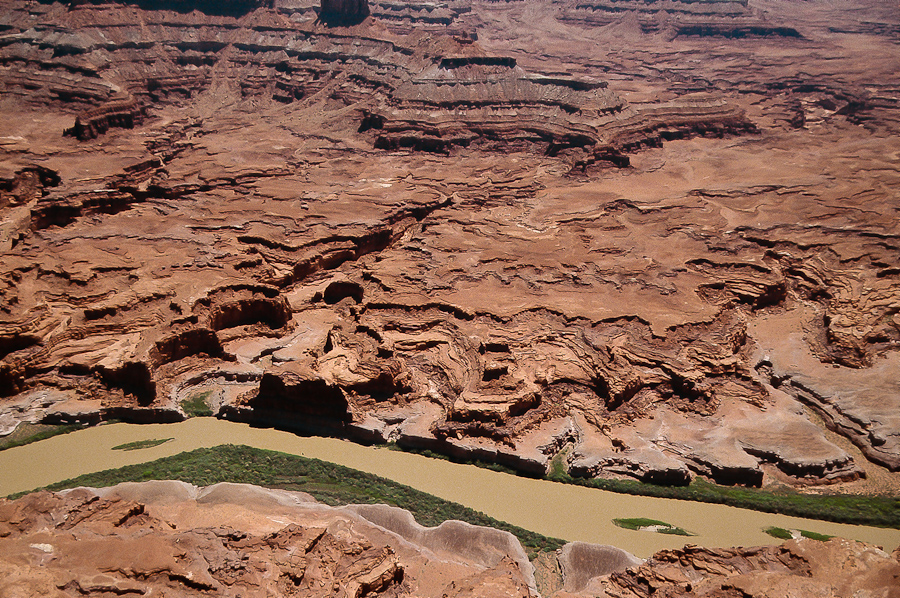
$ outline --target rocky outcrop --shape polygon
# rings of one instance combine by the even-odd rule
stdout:
[[[426,528],[417,523],[408,511],[386,505],[349,505],[347,509],[359,514],[368,521],[393,533],[414,544],[438,554],[455,554],[487,569],[502,567],[512,571],[511,579],[524,577],[532,594],[537,594],[533,572],[534,568],[517,538],[508,532],[472,525],[461,521],[449,520],[433,528]],[[610,570],[621,571],[625,566],[617,566]]]
[[[367,0],[321,0],[320,17],[323,21],[344,24],[359,22],[366,18],[370,13]]]
[[[800,311],[764,318],[756,323],[757,336],[761,339],[757,369],[781,390],[797,398],[820,415],[829,427],[850,439],[872,460],[894,471],[900,470],[900,437],[897,416],[900,400],[894,383],[900,364],[895,354],[885,357],[866,370],[862,370],[823,364],[803,341],[803,330],[816,315]]]
[[[861,543],[840,539],[823,542],[816,540],[803,539],[789,541],[780,546],[755,548],[709,549],[690,545],[681,550],[659,552],[644,564],[624,572],[612,574],[602,585],[607,597],[630,598],[657,596],[737,596],[756,597],[771,596],[773,592],[779,595],[814,595],[828,597],[869,594],[890,597],[898,594],[896,582],[900,573],[900,564],[879,548]]]
[[[754,130],[740,110],[721,101],[672,102],[626,110],[626,103],[608,90],[605,82],[563,75],[533,75],[516,66],[515,58],[486,55],[471,38],[445,35],[440,45],[413,37],[409,42],[371,35],[362,46],[328,30],[307,29],[298,41],[293,26],[274,18],[262,31],[251,29],[230,44],[212,40],[199,42],[162,20],[163,37],[145,43],[175,53],[174,69],[135,67],[128,73],[127,94],[85,111],[65,133],[84,140],[106,133],[112,127],[131,128],[141,121],[146,104],[195,96],[209,86],[214,66],[221,64],[244,71],[240,80],[242,96],[264,95],[288,103],[319,93],[334,59],[350,64],[343,69],[350,78],[332,93],[348,102],[362,102],[361,131],[369,131],[374,146],[381,149],[407,148],[444,154],[458,146],[499,150],[532,146],[549,155],[561,156],[581,170],[599,161],[623,166],[629,163],[623,153],[670,139],[701,135],[736,134]],[[369,14],[367,1],[323,0],[319,17],[330,25],[356,25]],[[129,45],[104,44],[102,27],[93,33],[64,43],[76,43],[78,54],[113,50],[128,54]],[[44,44],[48,41],[30,37],[21,40],[31,44]],[[234,12],[223,4],[224,14]],[[102,80],[99,70],[90,73]],[[287,61],[277,53],[287,52]]]
[[[527,598],[537,596],[533,566],[516,538],[507,532],[451,520],[431,529],[419,525],[407,511],[385,505],[325,506],[304,493],[226,483],[200,488],[179,481],[150,481],[99,489],[79,488],[58,493],[42,491],[12,501],[0,498],[0,592],[13,597],[44,594],[102,596],[111,594],[172,593],[182,596],[321,596],[323,591],[335,596],[403,596]],[[897,596],[900,561],[875,546],[836,538],[826,542],[803,538],[775,546],[712,549],[689,545],[682,549],[660,551],[644,562],[614,547],[573,542],[541,559],[559,560],[559,583],[545,595],[561,598],[596,596],[643,598],[651,596],[791,596]]]
[[[0,208],[16,207],[33,201],[49,193],[48,188],[57,186],[61,182],[58,174],[54,171],[40,166],[36,165],[19,169],[12,177],[0,179]]]
[[[614,547],[580,542],[571,542],[564,545],[560,551],[558,557],[564,582],[564,590],[571,593],[587,593],[589,584],[596,582],[597,578],[605,578],[612,574],[640,566],[644,561],[635,557],[629,553]],[[590,589],[596,591],[595,587]]]
[[[643,33],[664,33],[675,36],[691,36],[736,38],[757,37],[777,37],[800,38],[800,34],[795,28],[770,22],[749,6],[747,1],[725,0],[716,0],[705,2],[654,0],[647,2],[612,0],[579,0],[575,2],[561,2],[561,21],[604,27],[614,22],[626,13],[638,23]]]
[[[715,135],[738,134],[754,130],[741,111],[720,102],[695,102],[633,108],[609,90],[605,82],[587,81],[565,76],[533,76],[518,67],[514,58],[473,55],[447,56],[395,90],[382,106],[366,113],[360,130],[375,135],[374,147],[385,149],[409,149],[447,154],[457,147],[477,148],[530,147],[550,156],[566,156],[576,169],[583,170],[599,161],[627,167],[628,159],[624,154],[648,146],[657,146],[665,139],[675,139],[707,134]]]
[[[477,27],[466,21],[466,17],[472,13],[471,3],[460,0],[450,0],[438,3],[422,2],[408,2],[396,0],[376,0],[369,5],[374,17],[392,31],[403,34],[421,31],[442,35],[451,35],[465,43],[477,40]]]
[[[517,540],[506,532],[449,521],[438,528],[423,528],[410,519],[404,526],[423,537],[397,531],[380,523],[388,507],[376,506],[336,508],[318,504],[308,495],[228,483],[200,489],[181,482],[147,482],[102,489],[78,489],[61,494],[37,493],[12,502],[0,501],[0,569],[4,574],[0,589],[6,595],[37,595],[47,590],[90,595],[175,592],[182,596],[203,596],[212,592],[222,596],[319,596],[324,591],[336,596],[441,596],[483,595],[533,597],[531,566]],[[498,537],[507,540],[503,547],[491,539]]]
[[[241,16],[257,8],[273,8],[275,0],[130,0],[122,4],[135,4],[146,10],[167,10],[181,12],[188,12],[196,10],[209,15]],[[69,6],[76,7],[94,4],[107,4],[109,0],[66,0]]]
[[[132,98],[125,98],[112,101],[90,110],[81,115],[77,116],[73,127],[65,130],[63,134],[73,136],[82,141],[95,138],[107,132],[110,128],[117,127],[130,129],[141,122],[143,114],[140,108]]]
[[[371,16],[351,26],[320,21],[316,2],[287,0],[215,12],[198,3],[167,6],[11,2],[0,16],[0,114],[14,126],[0,140],[0,414],[6,431],[17,422],[181,419],[182,402],[202,397],[218,415],[501,463],[532,475],[544,475],[552,461],[577,476],[629,477],[652,483],[687,484],[697,475],[728,484],[836,485],[862,491],[881,479],[896,480],[895,397],[889,385],[898,341],[897,221],[889,203],[898,184],[892,143],[899,128],[892,12],[853,0],[876,26],[849,25],[850,15],[823,4],[767,2],[755,12],[741,3],[622,3],[613,21],[601,26],[567,18],[568,2],[370,3]],[[665,12],[672,23],[695,19],[738,26],[752,18],[804,32],[773,45],[748,37],[663,36],[641,27]],[[767,317],[812,313],[795,336],[762,333]],[[835,43],[830,28],[854,31]],[[78,138],[60,135],[78,119]]]

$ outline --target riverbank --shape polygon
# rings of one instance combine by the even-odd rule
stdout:
[[[375,475],[324,461],[280,452],[235,445],[220,445],[212,448],[201,448],[148,462],[84,475],[50,485],[47,489],[55,491],[79,487],[105,488],[125,482],[143,482],[151,480],[178,480],[200,487],[207,487],[223,482],[238,483],[310,494],[319,502],[332,506],[356,504],[385,504],[409,511],[418,523],[427,527],[435,527],[448,520],[463,521],[474,525],[507,531],[515,535],[532,559],[544,552],[552,552],[564,546],[563,540],[551,538],[496,520],[474,510]]]
[[[691,543],[712,547],[775,544],[776,540],[762,531],[768,527],[799,529],[865,541],[892,550],[900,544],[900,530],[849,525],[750,511],[722,505],[618,494],[595,489],[521,477],[383,448],[367,447],[332,438],[306,438],[271,429],[262,429],[211,418],[197,418],[174,424],[114,424],[95,427],[0,452],[0,496],[30,490],[82,474],[149,461],[195,449],[226,444],[238,444],[321,459],[380,476],[479,511],[494,518],[550,537],[614,545],[644,558],[661,549],[682,547],[684,538],[618,528],[612,523],[613,518],[648,517],[661,520],[697,534],[689,539]],[[115,451],[111,449],[123,443],[171,437],[175,440],[143,450]]]

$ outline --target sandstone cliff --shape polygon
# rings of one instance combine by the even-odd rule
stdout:
[[[8,127],[0,141],[0,408],[4,432],[22,421],[168,421],[184,417],[183,402],[199,398],[220,416],[494,461],[540,475],[557,455],[571,474],[684,484],[698,474],[721,483],[868,486],[864,478],[895,489],[900,468],[898,275],[897,160],[896,14],[860,0],[847,12],[829,6],[768,1],[753,9],[737,2],[564,3],[371,3],[371,17],[354,24],[326,24],[313,0],[242,4],[245,10],[210,10],[206,3],[150,4],[38,3],[14,0],[0,13],[0,110]],[[711,37],[644,25],[664,14],[673,23],[711,22],[724,34]],[[798,37],[747,25],[750,21],[801,32]]]

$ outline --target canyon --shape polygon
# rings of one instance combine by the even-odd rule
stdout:
[[[183,403],[201,399],[221,418],[499,463],[530,475],[545,475],[555,458],[571,476],[623,477],[680,486],[699,476],[721,484],[868,491],[873,485],[896,492],[900,467],[900,275],[898,247],[900,15],[876,0],[828,2],[571,2],[567,0],[324,3],[308,0],[102,3],[10,0],[0,12],[0,426],[6,434],[22,423],[175,422],[186,417]]]
[[[220,419],[499,464],[531,477],[619,478],[683,486],[695,480],[807,493],[900,495],[900,12],[882,0],[439,0],[6,0],[0,17],[0,437],[28,425],[183,422],[199,405]],[[302,493],[226,483],[202,488],[181,482],[159,481],[0,499],[0,595],[471,596],[899,596],[900,554],[858,541],[796,538],[777,546],[721,548],[688,544],[639,559],[619,548],[575,541],[531,561],[514,535],[453,521],[425,529],[403,510],[385,505],[327,506]]]

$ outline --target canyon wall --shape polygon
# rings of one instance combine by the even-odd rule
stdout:
[[[698,475],[724,484],[867,487],[869,482],[896,486],[900,460],[898,369],[900,290],[897,219],[898,160],[897,15],[860,0],[847,10],[816,4],[715,2],[577,3],[543,1],[415,3],[371,2],[369,17],[336,23],[321,14],[345,9],[307,0],[233,4],[61,3],[14,0],[0,12],[0,112],[8,125],[0,140],[0,426],[7,433],[20,422],[170,421],[185,418],[184,401],[201,400],[221,417],[491,461],[541,476],[555,457],[572,475],[628,477],[656,483],[685,484]]]

